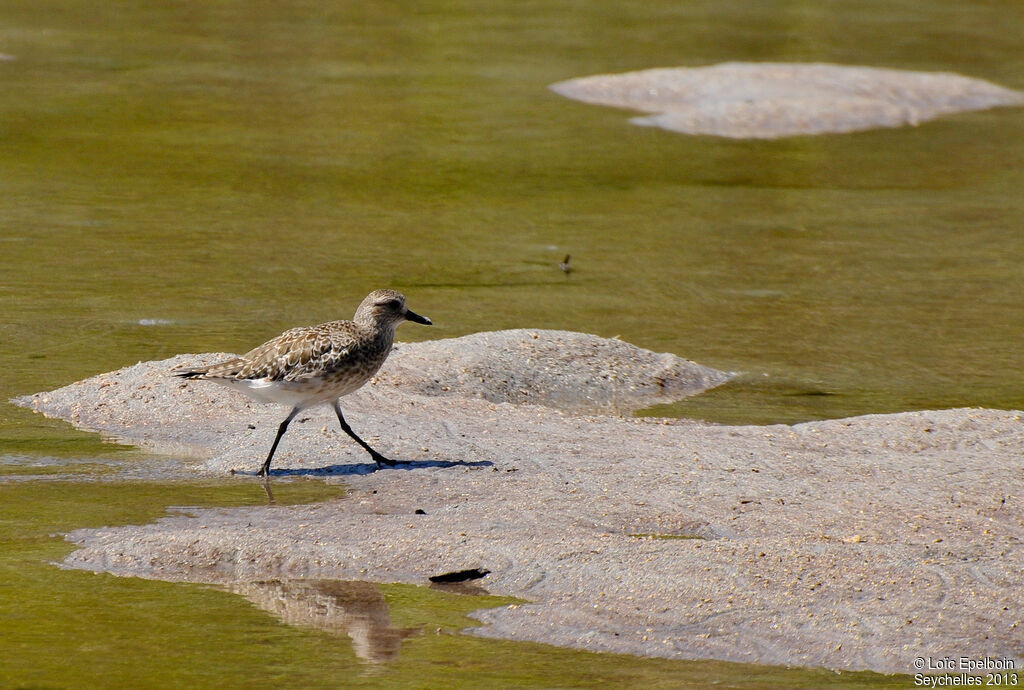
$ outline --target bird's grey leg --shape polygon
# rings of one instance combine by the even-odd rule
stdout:
[[[343,416],[339,401],[334,401],[334,408],[337,414],[342,429],[354,440],[367,451],[371,454],[372,459],[377,463],[379,468],[382,464],[392,466],[397,462],[387,458],[376,451],[360,438],[355,433],[347,423]]]
[[[261,476],[268,476],[271,462],[277,447],[289,424],[299,412],[301,408],[295,407],[281,424],[269,453],[261,468],[256,475]]]

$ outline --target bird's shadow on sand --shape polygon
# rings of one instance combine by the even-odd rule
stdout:
[[[269,477],[308,476],[343,476],[366,475],[380,471],[399,470],[407,471],[431,468],[439,468],[462,467],[477,468],[494,466],[492,461],[478,461],[474,462],[464,461],[426,460],[422,461],[396,461],[396,465],[379,467],[374,463],[339,464],[313,468],[270,468]],[[256,471],[251,472],[235,472],[238,474],[256,476]]]

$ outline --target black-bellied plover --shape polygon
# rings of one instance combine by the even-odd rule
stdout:
[[[384,289],[371,292],[360,304],[352,321],[336,321],[288,330],[240,357],[209,366],[175,371],[175,376],[211,381],[242,392],[259,401],[291,405],[292,410],[281,424],[269,453],[257,475],[267,476],[276,449],[289,424],[301,410],[320,404],[332,403],[343,430],[369,453],[378,466],[395,464],[358,437],[344,419],[339,398],[358,389],[378,371],[391,351],[396,328],[404,319],[431,326],[431,320],[407,309],[404,296],[397,291]]]

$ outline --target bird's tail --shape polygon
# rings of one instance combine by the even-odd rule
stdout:
[[[208,369],[202,368],[198,369],[194,369],[174,370],[171,372],[174,376],[189,379],[199,379],[205,377]]]

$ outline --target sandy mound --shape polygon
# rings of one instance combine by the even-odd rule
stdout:
[[[493,402],[541,404],[566,410],[622,414],[659,403],[676,401],[724,383],[733,375],[702,366],[668,353],[655,353],[619,340],[563,331],[518,329],[474,334],[458,338],[399,345],[379,378],[410,392],[428,395],[457,395],[481,398]]]
[[[1024,94],[985,81],[950,73],[925,73],[912,71],[824,64],[755,63],[726,63],[698,68],[661,68],[620,74],[591,76],[557,83],[549,87],[563,96],[589,103],[637,110],[654,115],[632,119],[633,124],[655,126],[678,132],[736,138],[775,138],[808,134],[839,133],[918,124],[945,114],[996,107],[1024,105]]]
[[[277,453],[275,482],[284,474],[342,474],[353,491],[343,500],[320,505],[206,510],[141,526],[79,530],[69,537],[81,547],[66,560],[70,566],[152,578],[233,584],[298,578],[425,582],[429,576],[473,567],[491,571],[480,583],[492,593],[519,596],[534,603],[483,612],[481,634],[642,655],[913,672],[915,657],[1007,657],[1024,664],[1024,461],[1024,425],[1018,412],[967,409],[871,416],[792,426],[726,427],[688,421],[576,416],[550,407],[489,402],[475,397],[420,395],[384,378],[343,400],[352,427],[402,465],[377,471],[367,455],[339,431],[328,409],[311,411],[305,424],[296,420]],[[23,401],[37,409],[124,436],[205,449],[208,458],[199,471],[256,470],[285,410],[249,404],[222,388],[174,379],[166,371],[194,355],[121,370]],[[368,620],[369,613],[342,606],[344,620]],[[321,596],[299,586],[300,599]]]
[[[531,403],[580,412],[626,413],[655,404],[682,399],[722,384],[733,376],[672,355],[655,353],[621,341],[573,332],[546,330],[512,330],[474,334],[460,338],[416,343],[398,343],[379,373],[364,389],[343,399],[345,409],[354,404],[357,419],[360,402],[373,394],[480,398],[493,402]],[[50,416],[65,419],[81,428],[158,451],[203,457],[224,453],[235,458],[238,444],[251,444],[250,423],[277,427],[288,410],[254,403],[243,395],[227,394],[216,385],[184,381],[168,374],[174,368],[215,363],[235,356],[229,353],[206,353],[144,363],[80,381],[55,391],[23,397],[12,401]],[[289,428],[288,440],[303,433],[297,428]]]

